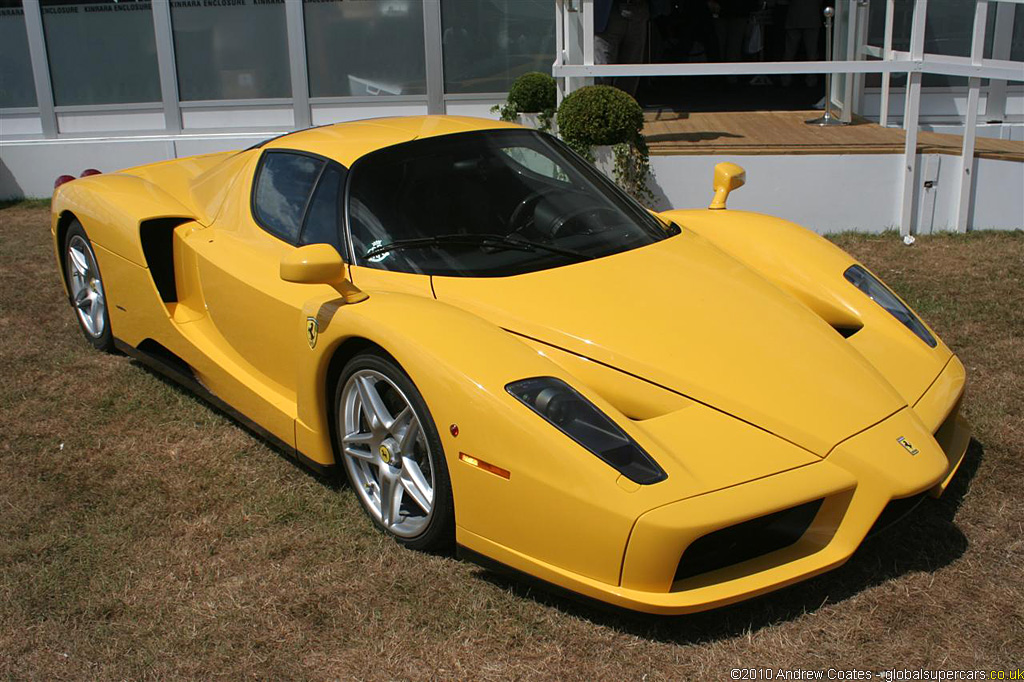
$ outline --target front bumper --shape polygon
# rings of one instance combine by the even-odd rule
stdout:
[[[632,610],[665,615],[689,613],[719,607],[772,591],[838,567],[851,557],[891,502],[926,493],[941,494],[962,462],[970,436],[969,424],[958,414],[964,383],[963,368],[955,356],[914,408],[905,408],[887,419],[839,444],[825,459],[772,476],[664,505],[644,514],[636,521],[625,551],[619,585],[611,585],[544,563],[460,529],[459,543],[497,561],[574,592]],[[680,559],[695,540],[730,527],[807,503],[818,511],[796,540],[767,553],[692,576],[682,569]]]

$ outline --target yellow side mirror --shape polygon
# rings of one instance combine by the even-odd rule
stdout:
[[[745,184],[745,171],[741,166],[728,162],[724,162],[716,165],[714,170],[713,187],[715,194],[709,209],[725,209],[727,199],[731,191],[737,189]]]
[[[312,244],[295,249],[285,256],[280,262],[280,276],[284,281],[307,284],[327,284],[338,290],[342,295],[346,303],[355,303],[366,299],[367,295],[354,286],[346,277],[345,265],[339,253],[333,246],[326,244]]]
[[[340,255],[334,247],[327,244],[312,244],[295,249],[283,258],[280,265],[280,275],[282,279],[289,282],[315,284],[319,283],[328,284],[334,284],[337,280],[345,278],[344,263]]]

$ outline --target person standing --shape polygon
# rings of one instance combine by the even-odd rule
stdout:
[[[648,0],[595,0],[595,22],[594,59],[596,64],[629,64],[642,63],[646,46],[650,11]],[[635,97],[640,77],[598,78],[600,84],[613,85]]]
[[[818,48],[820,29],[822,25],[822,12],[823,4],[822,0],[790,0],[785,22],[786,36],[785,40],[784,61],[794,61],[801,46],[804,50],[806,61],[818,61]],[[815,74],[805,74],[805,82],[808,87],[815,85],[816,78]],[[781,80],[784,86],[790,85],[792,81],[792,76],[786,73]]]

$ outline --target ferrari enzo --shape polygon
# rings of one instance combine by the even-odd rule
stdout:
[[[86,339],[99,350],[124,352],[186,385],[318,472],[344,471],[370,520],[407,547],[428,550],[456,546],[463,556],[499,564],[582,595],[626,608],[665,615],[693,612],[745,599],[821,573],[845,562],[868,535],[930,495],[941,495],[965,455],[970,431],[959,410],[965,383],[964,366],[906,304],[865,267],[821,237],[784,219],[726,209],[727,194],[745,181],[741,167],[716,166],[713,203],[708,209],[652,212],[639,205],[556,138],[510,124],[471,118],[428,116],[351,122],[285,134],[244,151],[210,154],[62,181],[52,201],[52,239],[67,295]]]

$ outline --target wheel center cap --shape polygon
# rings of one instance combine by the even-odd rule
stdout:
[[[398,466],[400,461],[400,457],[394,444],[386,442],[380,445],[378,452],[380,459],[385,463],[394,466]]]

